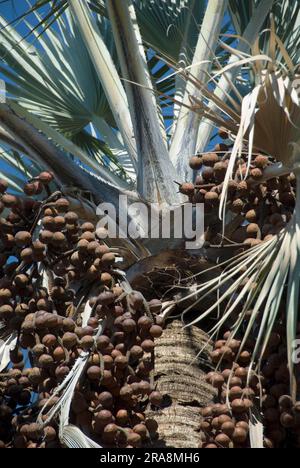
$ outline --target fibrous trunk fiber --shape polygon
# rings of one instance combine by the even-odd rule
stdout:
[[[159,425],[159,439],[153,443],[155,447],[196,448],[201,447],[201,433],[200,429],[201,419],[201,408],[206,406],[215,398],[215,391],[205,380],[206,373],[212,369],[209,359],[209,354],[211,350],[210,344],[204,352],[199,355],[204,345],[208,343],[208,336],[197,327],[183,328],[183,324],[176,320],[167,326],[161,338],[157,341],[155,351],[155,380],[158,390],[164,393],[166,402],[162,409],[156,410],[152,408],[148,410],[148,417],[155,417]]]

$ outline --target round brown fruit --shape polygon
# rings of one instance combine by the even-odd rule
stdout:
[[[237,414],[242,414],[246,412],[247,410],[247,408],[245,404],[244,400],[240,399],[236,399],[231,402],[232,410],[232,411]]]
[[[222,434],[218,434],[215,438],[215,442],[218,443],[216,444],[224,448],[228,448],[231,442],[231,440],[226,434],[220,433]]]
[[[204,165],[210,167],[214,167],[215,164],[219,162],[219,158],[217,154],[215,153],[207,153],[202,155],[202,160]]]
[[[179,191],[184,195],[185,195],[189,196],[194,194],[195,188],[194,184],[190,183],[184,183],[180,185]]]
[[[236,427],[232,436],[232,439],[235,444],[243,444],[247,441],[248,435],[248,433],[241,427]]]
[[[223,423],[221,427],[221,431],[226,435],[231,438],[233,434],[235,431],[235,425],[232,421],[228,421],[224,423]]]
[[[189,162],[190,168],[196,171],[200,170],[203,164],[202,158],[199,156],[195,156],[191,158]]]
[[[116,422],[121,425],[126,425],[129,419],[129,415],[127,410],[126,409],[122,409],[118,411],[116,415]]]
[[[268,157],[261,155],[260,155],[256,157],[254,161],[255,166],[260,169],[265,169],[267,166],[269,162],[269,161]]]
[[[149,331],[151,336],[154,338],[158,338],[162,336],[163,331],[162,327],[158,325],[152,325]]]
[[[38,177],[39,180],[45,185],[47,185],[51,183],[54,179],[54,177],[52,173],[48,172],[42,172]]]
[[[149,400],[152,405],[157,407],[161,407],[163,403],[163,395],[159,392],[157,391],[155,391],[151,393],[149,397]]]
[[[60,198],[55,202],[55,206],[58,211],[64,213],[62,212],[66,212],[69,208],[70,205],[68,200],[64,198]]]

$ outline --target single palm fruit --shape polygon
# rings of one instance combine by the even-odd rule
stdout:
[[[101,376],[101,371],[100,367],[96,366],[91,366],[87,371],[87,375],[90,380],[99,380]]]
[[[256,223],[257,219],[257,214],[255,210],[253,209],[254,210],[250,210],[247,212],[245,217],[248,222],[251,223]]]
[[[250,223],[246,228],[246,230],[248,237],[253,238],[257,237],[258,234],[260,230],[258,225],[254,223]]]
[[[77,214],[74,212],[70,211],[66,213],[64,217],[67,224],[69,224],[73,225],[77,223],[79,219]]]
[[[137,424],[137,425],[133,427],[133,431],[140,436],[143,441],[148,440],[146,439],[150,436],[149,435],[147,428],[144,424]]]
[[[257,179],[261,179],[263,175],[263,173],[261,169],[257,168],[253,169],[252,169],[250,173],[251,177],[256,180]]]
[[[92,223],[88,222],[84,223],[81,227],[81,231],[84,232],[93,232],[91,233],[95,232],[95,227]]]
[[[106,245],[99,245],[97,248],[96,252],[96,256],[99,258],[102,258],[104,254],[110,253],[110,250],[108,246]],[[91,233],[92,232],[88,233],[87,232],[84,234],[88,234],[94,237],[93,238],[95,241],[95,234]],[[90,239],[89,242],[91,242]]]
[[[100,293],[96,300],[98,305],[107,306],[108,306],[114,303],[115,299],[115,294],[110,291],[105,291],[101,293]]]
[[[223,346],[220,350],[220,352],[223,360],[224,359],[229,362],[234,359],[234,354],[230,347],[228,346]]]
[[[20,256],[22,261],[23,261],[28,264],[33,262],[33,250],[31,248],[27,248],[22,250]]]
[[[239,362],[242,364],[248,365],[251,360],[251,354],[247,351],[242,351],[240,354],[239,358]]]
[[[149,331],[150,335],[154,338],[160,338],[163,332],[163,328],[161,326],[157,325],[152,325]]]
[[[281,414],[280,421],[283,427],[289,429],[289,428],[293,428],[295,425],[295,419],[294,417],[291,413],[285,412]]]
[[[64,198],[60,198],[55,202],[55,206],[57,210],[61,213],[62,213],[66,212],[69,208],[70,204],[68,200]]]
[[[153,341],[148,339],[142,342],[141,345],[142,348],[145,353],[150,353],[154,351],[155,345]]]
[[[133,394],[133,390],[131,386],[129,385],[124,385],[120,390],[120,395],[121,399],[127,401],[131,400]]]
[[[138,360],[142,357],[144,353],[142,348],[140,346],[136,345],[134,345],[130,350],[130,357],[133,361]]]
[[[152,314],[158,314],[162,311],[162,303],[161,301],[157,299],[154,299],[150,301],[148,305],[149,305],[150,310]],[[159,317],[158,315],[156,316],[156,320],[160,318]]]
[[[55,224],[54,217],[52,216],[45,216],[42,220],[42,224],[45,230],[48,230],[52,232],[55,231]]]
[[[138,292],[134,292],[130,294],[129,298],[131,307],[136,311],[137,311],[141,310],[144,305],[144,298],[142,294]]]
[[[116,422],[119,424],[123,425],[127,424],[127,423],[129,419],[129,414],[127,410],[125,409],[121,409],[117,412],[116,417]]]
[[[31,244],[31,240],[32,240],[30,232],[24,231],[19,231],[15,236],[15,241],[18,247],[27,247]]]
[[[201,168],[203,164],[202,158],[199,156],[195,156],[191,158],[189,162],[190,168],[196,171],[201,169]]]
[[[184,183],[180,185],[179,191],[184,195],[185,195],[189,196],[193,194],[195,190],[195,188],[194,184],[190,183]]]
[[[55,348],[53,352],[53,357],[56,362],[59,362],[65,360],[66,356],[64,349],[60,346],[59,346]]]
[[[234,422],[232,421],[226,421],[228,422],[224,422],[221,427],[221,431],[229,437],[231,438],[236,428]]]
[[[111,253],[106,253],[102,256],[101,260],[102,264],[106,267],[114,265],[115,261],[116,261],[115,254],[110,252]]]
[[[239,421],[236,423],[236,427],[240,427],[244,429],[248,434],[249,432],[249,424],[245,421],[241,421],[243,420]]]
[[[205,194],[205,201],[211,204],[213,204],[217,203],[219,199],[219,195],[215,192],[211,191]]]
[[[117,369],[126,369],[128,365],[128,361],[127,357],[122,355],[118,355],[115,359],[114,362]]]
[[[241,199],[237,199],[233,201],[231,206],[230,209],[233,213],[239,214],[243,211],[244,203]]]
[[[154,406],[159,407],[161,407],[163,402],[163,396],[160,392],[156,391],[154,391],[150,394],[149,399],[150,403]]]
[[[32,196],[36,195],[36,185],[33,183],[26,183],[23,189],[24,193],[28,196]]]
[[[51,243],[53,239],[53,232],[52,232],[48,230],[42,230],[39,235],[39,239],[43,244],[47,245]]]
[[[242,428],[241,427],[237,427],[232,435],[232,439],[235,444],[244,444],[246,441],[248,437],[248,435],[246,431]]]
[[[216,163],[220,162],[219,161],[219,158],[217,154],[215,153],[207,153],[202,155],[202,160],[204,165],[210,167],[214,167]]]
[[[231,401],[241,398],[243,394],[243,390],[242,388],[238,386],[235,386],[231,388],[229,393],[229,397]]]
[[[51,426],[46,426],[44,429],[44,437],[45,441],[49,443],[50,442],[54,441],[57,437],[57,433],[55,429]]]
[[[12,195],[6,194],[2,196],[2,202],[6,208],[12,208],[17,206],[18,202],[18,198]]]
[[[127,443],[128,443],[127,447],[129,446],[137,448],[141,447],[142,440],[140,435],[134,432],[130,432],[127,436]]]
[[[63,344],[66,349],[70,349],[74,347],[76,345],[77,341],[77,336],[75,333],[67,332],[63,335],[62,340]]]
[[[268,157],[262,155],[258,155],[255,159],[254,161],[254,165],[258,168],[261,169],[265,169],[268,165],[269,161]]]
[[[202,176],[204,183],[208,183],[213,182],[214,178],[214,171],[213,167],[206,167],[203,169]]]
[[[29,277],[27,275],[23,274],[20,274],[15,277],[14,281],[17,287],[22,288],[29,284]]]
[[[51,367],[54,362],[53,357],[47,354],[42,354],[39,358],[38,362],[39,366],[40,367],[44,369]]]
[[[242,181],[238,183],[237,190],[239,194],[239,196],[244,197],[248,195],[249,193],[249,189],[248,185],[246,181]]]
[[[244,400],[240,399],[236,399],[232,401],[231,405],[233,413],[238,414],[242,414],[246,412],[247,412],[247,408],[245,404]]]
[[[110,273],[109,273],[106,272],[101,274],[101,281],[104,285],[109,286],[112,284],[113,279]]]
[[[56,231],[58,231],[62,230],[65,226],[66,222],[65,223],[65,218],[62,216],[55,216],[54,218],[54,222]]]
[[[212,377],[211,378],[211,383],[214,388],[221,389],[225,383],[224,378],[222,375],[222,374],[217,373],[213,373]]]
[[[8,305],[4,305],[0,306],[0,319],[3,320],[8,320],[13,317],[14,310],[13,307],[7,304]]]
[[[247,369],[246,369],[242,367],[239,367],[235,370],[234,375],[235,373],[235,377],[240,378],[244,383],[247,379],[248,372]]]
[[[293,406],[293,402],[292,398],[288,395],[283,395],[279,400],[279,404],[282,409],[291,409]]]
[[[53,234],[52,243],[54,246],[63,248],[66,242],[66,236],[61,232],[56,232]]]
[[[133,319],[127,318],[129,319],[125,319],[122,323],[122,326],[125,333],[131,333],[135,331],[136,329],[136,323]]]
[[[42,172],[38,177],[39,180],[45,185],[47,185],[51,183],[54,179],[54,177],[52,173],[48,172]]]
[[[92,348],[94,344],[94,338],[91,336],[87,336],[89,335],[82,337],[81,342],[80,340],[80,345],[84,350],[88,350]]]
[[[225,448],[229,447],[230,443],[231,443],[231,439],[225,434],[223,433],[221,433],[216,436],[215,441],[217,444],[217,445],[222,447]]]
[[[101,393],[100,393],[98,398],[99,404],[101,404],[104,409],[109,409],[113,406],[114,400],[112,394],[109,392],[105,391]]]
[[[224,178],[226,174],[228,166],[226,162],[221,161],[216,163],[215,163],[213,168],[214,172],[214,174],[218,182],[221,182]]]

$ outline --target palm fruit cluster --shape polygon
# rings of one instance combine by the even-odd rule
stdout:
[[[211,357],[217,371],[207,374],[207,381],[218,390],[218,396],[213,404],[203,410],[202,432],[203,438],[203,448],[250,448],[249,429],[251,411],[258,411],[261,415],[264,428],[264,444],[266,448],[291,447],[299,447],[300,424],[298,403],[290,397],[290,377],[288,368],[285,320],[283,311],[282,322],[273,331],[263,364],[257,373],[249,374],[249,369],[256,340],[249,340],[240,354],[241,340],[231,338],[231,333],[225,330],[224,338],[214,343],[215,348]],[[193,157],[190,161],[190,166],[195,172],[195,183],[183,183],[180,189],[194,203],[204,203],[208,223],[206,233],[206,246],[226,244],[249,247],[254,246],[276,235],[287,226],[294,212],[296,195],[296,177],[292,174],[270,179],[268,173],[275,161],[271,158],[261,154],[253,155],[251,166],[247,167],[248,157],[247,148],[235,165],[232,179],[228,185],[227,215],[225,231],[226,237],[222,237],[221,222],[217,228],[212,230],[210,224],[212,219],[217,218],[224,181],[232,149],[227,132],[221,129],[218,135],[227,142],[218,144],[212,152]],[[295,370],[296,384],[300,389],[300,365]]]
[[[250,437],[251,411],[256,417],[259,413],[264,432],[264,448],[299,448],[300,436],[300,402],[294,402],[290,395],[290,376],[288,368],[286,334],[283,320],[275,328],[270,337],[270,341],[264,356],[261,369],[249,371],[255,344],[255,340],[249,338],[241,353],[241,340],[233,339],[230,331],[226,331],[223,337],[215,342],[211,358],[217,369],[207,374],[206,379],[217,391],[217,397],[212,404],[202,409],[202,415],[203,419],[201,425],[203,448],[213,449],[230,448],[250,448]],[[297,383],[300,384],[300,365],[296,369]]]
[[[296,178],[293,174],[265,180],[265,171],[275,162],[267,156],[259,154],[254,155],[249,171],[247,165],[248,157],[247,148],[240,158],[236,162],[228,188],[227,211],[231,215],[230,220],[240,217],[240,221],[233,229],[229,228],[227,237],[231,242],[253,246],[279,233],[291,219],[295,205]],[[218,233],[211,229],[212,215],[218,220],[218,212],[224,180],[229,163],[232,145],[223,143],[219,143],[212,152],[194,156],[190,161],[190,166],[195,172],[195,183],[183,183],[180,187],[180,191],[189,197],[191,203],[204,203],[207,223],[206,239],[208,244],[215,245],[220,244],[220,225]],[[228,138],[226,131],[220,130],[219,134],[223,138]]]
[[[153,375],[155,339],[162,334],[164,322],[160,315],[162,302],[155,300],[148,303],[141,294],[121,285],[125,279],[116,266],[116,255],[97,235],[96,227],[91,222],[81,222],[76,213],[70,210],[69,202],[61,192],[55,191],[52,174],[45,172],[25,185],[23,198],[8,194],[6,181],[0,180],[0,326],[1,346],[9,337],[17,339],[10,349],[6,367],[0,375],[0,448],[50,448],[61,447],[58,419],[49,420],[48,413],[59,401],[60,395],[54,395],[55,390],[69,374],[79,356],[89,352],[87,364],[73,394],[69,420],[88,437],[105,447],[138,447],[145,443],[150,444],[157,436],[156,420],[146,418],[145,411],[151,404],[154,409],[163,405],[163,397],[156,389]]]

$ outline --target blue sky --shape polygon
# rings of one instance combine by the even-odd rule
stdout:
[[[26,1],[22,0],[1,0],[0,3],[0,11],[2,15],[8,18],[12,19],[19,15],[26,9],[27,5]]]

